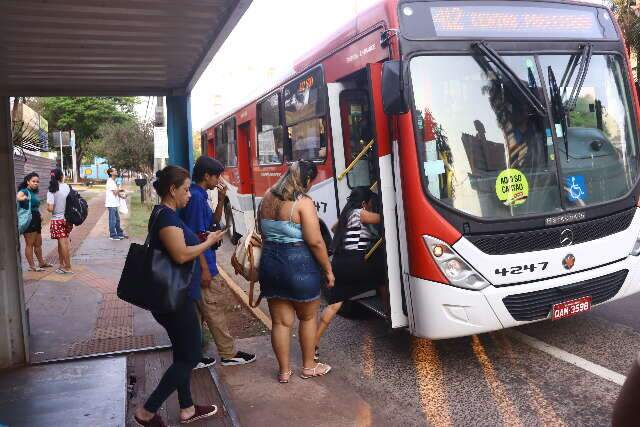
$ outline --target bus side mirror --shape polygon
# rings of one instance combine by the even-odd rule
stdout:
[[[397,60],[384,62],[382,73],[382,90],[383,108],[386,114],[406,114],[409,110],[404,89],[404,81],[402,78],[402,62]]]

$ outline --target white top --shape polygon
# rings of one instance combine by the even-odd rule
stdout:
[[[70,191],[70,187],[64,183],[59,183],[59,190],[55,193],[47,192],[47,204],[54,204],[54,209],[51,218],[53,220],[59,220],[64,219],[64,215],[66,206],[66,199]]]
[[[110,208],[108,207],[114,208],[119,207],[120,203],[119,196],[115,195],[112,191],[118,191],[118,186],[113,178],[109,178],[106,183],[106,190],[105,207]]]

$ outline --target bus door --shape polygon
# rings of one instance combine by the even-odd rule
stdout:
[[[248,229],[248,225],[253,222],[255,206],[254,203],[254,185],[252,171],[254,167],[253,160],[254,159],[251,141],[251,122],[249,121],[238,125],[238,161],[239,185],[237,194],[238,206],[225,206],[230,212],[225,212],[225,216],[230,217],[232,227],[230,231],[232,238],[232,243],[236,244],[240,237],[246,233]]]
[[[388,282],[389,284],[390,322],[393,328],[405,327],[409,324],[408,320],[407,301],[410,297],[406,292],[408,288],[408,267],[403,266],[408,261],[401,256],[407,253],[406,242],[404,231],[404,214],[401,203],[396,202],[403,199],[399,173],[399,164],[397,156],[393,156],[389,117],[383,112],[382,99],[382,63],[367,64],[368,89],[370,96],[370,114],[372,122],[377,161],[376,176],[378,180],[377,189],[381,199],[384,229],[384,246],[386,250]]]
[[[352,188],[359,186],[369,186],[380,196],[384,221],[380,244],[376,250],[386,250],[391,315],[390,322],[393,327],[403,327],[408,325],[400,263],[400,259],[393,165],[390,146],[388,118],[382,109],[381,90],[381,64],[370,64],[366,71],[366,79],[329,84],[329,95],[332,129],[333,150],[335,158],[336,178],[336,189],[339,208],[342,209]],[[360,301],[376,311],[367,298]]]

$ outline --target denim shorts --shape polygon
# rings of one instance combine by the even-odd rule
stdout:
[[[286,243],[264,242],[261,256],[259,272],[261,291],[264,298],[276,298],[299,302],[306,302],[315,300],[320,297],[320,287],[324,278],[320,267],[306,244],[302,242],[298,243]]]

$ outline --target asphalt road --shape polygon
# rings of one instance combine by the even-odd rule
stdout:
[[[496,426],[500,425],[521,426],[605,426],[610,424],[613,405],[621,388],[619,374],[617,382],[607,377],[607,373],[627,374],[640,347],[640,295],[594,308],[591,312],[556,322],[546,321],[504,331],[456,339],[433,341],[412,337],[404,330],[390,330],[383,320],[367,313],[355,319],[336,317],[321,344],[321,359],[334,367],[333,375],[340,375],[346,386],[364,396],[373,409],[373,425]],[[521,338],[521,334],[552,346],[560,358],[537,349]],[[567,362],[567,353],[570,359],[577,357],[596,365],[586,369]]]

